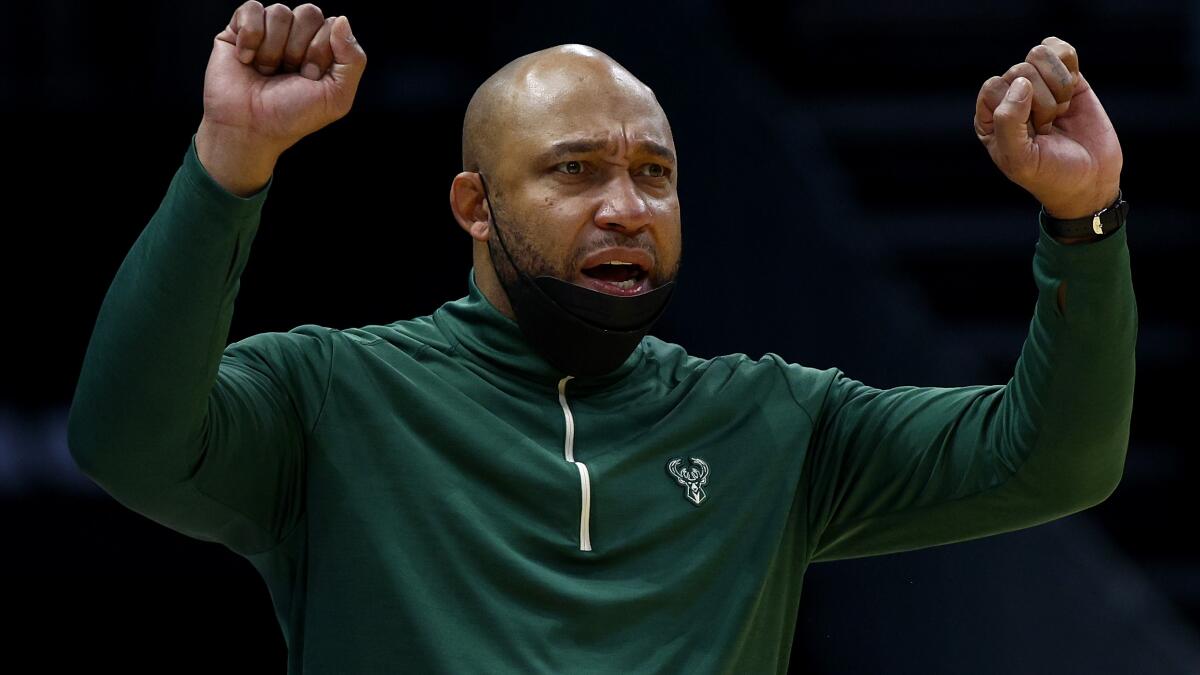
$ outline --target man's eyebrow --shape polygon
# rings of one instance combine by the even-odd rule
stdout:
[[[546,154],[546,158],[555,158],[575,154],[587,154],[604,150],[608,145],[608,141],[601,139],[581,139],[555,142]],[[655,141],[647,140],[642,140],[634,143],[634,149],[644,154],[648,154],[666,160],[671,164],[675,164],[675,155],[669,147]]]
[[[666,160],[673,165],[676,161],[675,156],[672,150],[663,144],[654,141],[646,140],[635,143],[635,146],[644,153],[658,157]]]

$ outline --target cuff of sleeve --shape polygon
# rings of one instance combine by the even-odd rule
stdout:
[[[1126,249],[1128,222],[1110,234],[1098,240],[1069,245],[1061,243],[1050,234],[1039,217],[1039,237],[1036,248],[1037,256],[1048,262],[1051,268],[1068,272],[1070,276],[1097,274],[1111,274],[1122,258],[1122,254]]]
[[[237,217],[257,217],[266,198],[274,179],[274,174],[259,191],[247,197],[242,197],[231,192],[218,183],[207,171],[199,160],[195,144],[196,137],[194,133],[183,161],[181,172],[185,180],[206,203],[222,213]]]

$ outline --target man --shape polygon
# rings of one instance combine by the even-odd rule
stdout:
[[[268,585],[289,650],[289,672],[723,672],[786,672],[804,571],[810,562],[896,552],[979,537],[1042,523],[1104,501],[1122,477],[1132,399],[1136,314],[1119,192],[1121,147],[1069,44],[1049,37],[1003,75],[986,80],[978,97],[974,128],[998,167],[1042,202],[1034,269],[1039,295],[1028,339],[1008,385],[874,389],[841,373],[739,354],[703,360],[648,334],[676,284],[682,256],[677,154],[667,121],[651,90],[602,53],[580,45],[558,46],[519,58],[485,81],[469,104],[463,129],[463,169],[450,186],[451,209],[474,243],[468,295],[424,317],[344,330],[308,325],[225,345],[234,300],[275,164],[284,149],[348,112],[367,59],[345,18],[325,18],[318,8],[247,3],[215,39],[206,75],[204,117],[162,204],[124,262],[102,306],[70,413],[69,446],[83,470],[125,505],[187,535],[224,544],[253,563]]]

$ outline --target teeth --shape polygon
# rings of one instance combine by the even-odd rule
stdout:
[[[609,282],[613,285],[624,290],[627,290],[632,288],[637,284],[639,280],[634,278],[619,282]]]
[[[607,264],[618,265],[632,265],[633,263],[617,260],[612,260],[607,263]]]

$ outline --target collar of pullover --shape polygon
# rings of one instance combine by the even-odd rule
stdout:
[[[464,298],[443,304],[435,313],[436,322],[456,344],[463,356],[491,370],[523,378],[554,389],[568,373],[555,368],[535,351],[525,337],[517,322],[501,313],[482,293],[475,282],[475,271],[473,267],[468,274],[469,294]],[[618,384],[645,362],[645,340],[643,340],[617,370],[598,376],[576,376],[570,380],[569,390],[576,391],[600,390]]]

